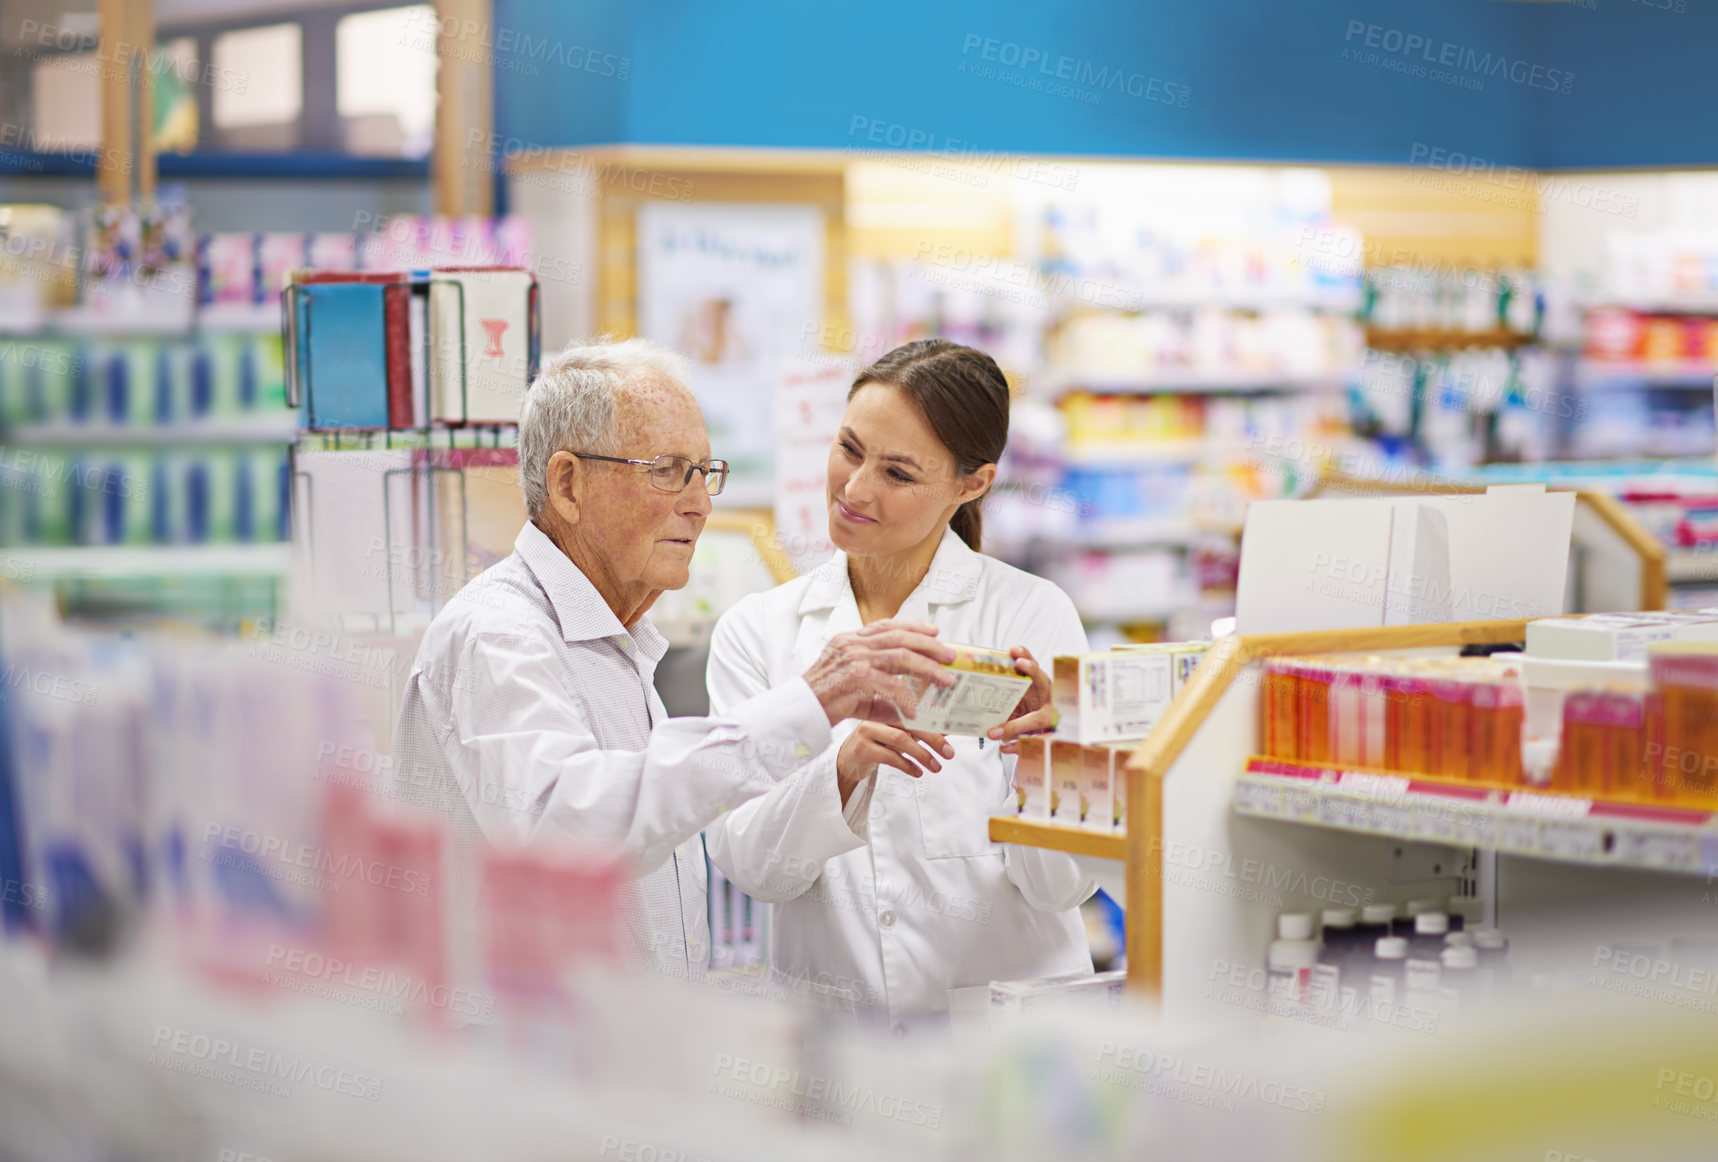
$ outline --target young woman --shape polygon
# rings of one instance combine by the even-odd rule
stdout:
[[[987,818],[1014,803],[1012,739],[1024,730],[1049,728],[1048,679],[1035,660],[1086,650],[1085,633],[1071,600],[1053,584],[981,554],[981,505],[1007,441],[1008,387],[994,360],[979,351],[941,339],[912,342],[889,353],[857,376],[828,465],[827,498],[831,539],[840,551],[805,577],[738,602],[714,628],[707,682],[714,714],[805,671],[831,637],[891,617],[934,623],[942,641],[1011,649],[1034,684],[1013,721],[984,738],[950,737],[849,720],[837,726],[833,743],[764,795],[728,812],[705,831],[710,858],[742,890],[774,905],[772,966],[778,980],[854,991],[860,1005],[905,1028],[910,1018],[946,1009],[949,988],[1092,969],[1078,904],[1096,889],[1068,855],[989,841]]]

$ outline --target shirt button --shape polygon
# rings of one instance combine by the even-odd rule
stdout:
[[[800,759],[804,759],[809,757],[811,753],[810,747],[803,743],[798,743],[795,748],[795,756]]]
[[[892,929],[895,922],[895,913],[890,909],[885,909],[878,914],[878,923],[881,928],[885,930]]]

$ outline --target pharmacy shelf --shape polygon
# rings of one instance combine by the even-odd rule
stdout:
[[[1674,387],[1711,390],[1718,375],[1718,363],[1685,360],[1663,362],[1581,360],[1576,367],[1576,383],[1586,387],[1599,387],[1643,383],[1657,387]]]
[[[139,446],[162,446],[216,444],[293,443],[300,436],[299,412],[279,411],[239,418],[217,419],[160,425],[123,425],[65,422],[20,425],[0,431],[0,442],[33,447],[100,446],[130,445]]]
[[[1672,583],[1718,582],[1718,545],[1712,545],[1703,550],[1689,549],[1672,549],[1667,551],[1666,566],[1667,579]]]
[[[1366,330],[1366,343],[1369,348],[1388,352],[1443,351],[1473,348],[1513,348],[1535,344],[1540,341],[1537,336],[1503,329],[1472,331],[1442,328],[1378,328],[1369,326]]]
[[[1174,441],[1167,440],[1082,444],[1070,446],[1063,451],[1063,463],[1077,467],[1130,466],[1146,463],[1194,463],[1242,456],[1250,449],[1243,441],[1218,441],[1194,439]]]
[[[287,543],[244,545],[178,546],[109,546],[21,547],[0,549],[0,575],[24,581],[76,580],[81,579],[106,580],[148,577],[215,577],[238,576],[277,577],[290,573],[293,549]]]
[[[1446,784],[1374,772],[1322,767],[1251,757],[1233,789],[1235,813],[1408,840],[1478,848],[1558,862],[1694,874],[1718,874],[1718,816],[1708,811],[1590,800],[1570,796]]]
[[[1103,831],[1062,823],[1024,818],[1018,815],[992,815],[989,822],[989,835],[993,842],[1012,843],[1045,848],[1075,855],[1114,860],[1126,860],[1126,831]]]
[[[1334,373],[1310,376],[1253,369],[1222,371],[1173,370],[1146,376],[1128,377],[1105,373],[1088,373],[1050,369],[1028,389],[1053,398],[1077,391],[1100,395],[1202,394],[1297,392],[1340,389],[1344,377]]]
[[[1358,287],[1303,287],[1200,288],[1152,287],[1133,288],[1113,283],[1110,303],[1095,305],[1072,294],[1052,295],[1055,306],[1061,314],[1082,313],[1138,314],[1162,311],[1207,308],[1249,312],[1273,309],[1305,309],[1327,313],[1350,314],[1359,312],[1364,296]],[[1062,271],[1046,276],[1056,280],[1067,276]],[[1082,279],[1101,276],[1078,275]]]

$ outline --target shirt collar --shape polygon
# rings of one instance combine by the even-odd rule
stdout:
[[[926,575],[913,593],[923,597],[927,605],[952,604],[969,600],[975,596],[983,558],[968,546],[952,528],[946,528]],[[817,610],[833,608],[852,592],[846,554],[838,550],[830,559],[810,573],[810,583],[801,601],[798,612],[802,615]]]
[[[530,570],[551,602],[565,641],[570,643],[616,637],[630,637],[647,657],[657,661],[667,649],[667,641],[646,617],[641,617],[629,633],[589,579],[565,553],[531,521],[527,521],[516,538],[515,551]]]

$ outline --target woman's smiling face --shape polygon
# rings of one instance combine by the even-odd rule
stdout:
[[[851,397],[828,461],[827,487],[830,541],[849,554],[884,555],[909,550],[936,535],[961,504],[982,494],[995,471],[988,465],[964,476],[914,401],[893,385],[875,382],[864,385]]]

